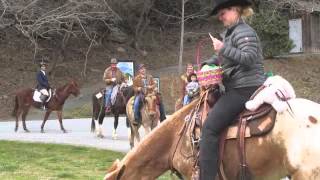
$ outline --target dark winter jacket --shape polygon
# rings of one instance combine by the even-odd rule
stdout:
[[[246,24],[241,18],[237,24],[227,29],[223,34],[223,39],[224,45],[219,54],[220,59],[219,60],[224,71],[223,76],[223,83],[227,90],[231,88],[236,88],[258,86],[262,85],[265,80],[264,72],[263,59],[260,41],[255,31],[247,24]]]
[[[49,85],[47,76],[41,71],[38,71],[37,76],[36,74],[37,83],[37,87],[35,87],[39,90],[43,89],[47,89],[48,90],[50,86]]]

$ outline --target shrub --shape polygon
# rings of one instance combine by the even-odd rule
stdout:
[[[250,21],[251,26],[255,29],[260,38],[262,45],[264,57],[271,57],[282,54],[288,53],[294,46],[293,42],[289,37],[288,16],[282,16],[279,11],[272,8],[264,8],[254,15]]]

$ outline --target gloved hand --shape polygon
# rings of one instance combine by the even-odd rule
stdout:
[[[112,78],[111,81],[114,82],[116,81],[116,78]]]
[[[209,65],[214,64],[218,66],[219,65],[219,61],[217,56],[215,55],[214,54],[211,58],[201,63],[201,68],[205,65]]]

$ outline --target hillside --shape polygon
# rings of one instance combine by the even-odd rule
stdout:
[[[0,22],[0,119],[10,118],[10,113],[13,107],[13,95],[16,90],[26,87],[35,87],[35,74],[38,69],[37,62],[43,59],[49,61],[49,79],[52,87],[58,87],[64,84],[72,77],[80,81],[82,94],[77,98],[72,98],[66,102],[66,110],[70,111],[75,110],[88,116],[90,112],[91,102],[90,96],[96,89],[103,86],[101,80],[104,69],[109,65],[110,58],[127,59],[133,60],[136,64],[145,63],[154,76],[160,77],[161,88],[167,112],[172,114],[175,101],[181,88],[179,86],[178,61],[180,42],[180,13],[178,9],[181,1],[130,1],[120,0],[102,1],[98,0],[70,1],[66,0],[48,1],[32,1],[28,0],[22,1],[13,0],[5,4],[0,2],[0,8],[3,12]],[[290,81],[296,89],[298,96],[320,102],[318,77],[320,77],[320,55],[297,55],[289,58],[281,58],[266,60],[265,64],[266,70],[282,75]],[[190,1],[186,6],[186,14],[188,15],[185,26],[183,64],[190,62],[195,63],[195,56],[196,46],[199,41],[208,36],[208,31],[215,35],[222,30],[216,19],[205,16],[210,10],[209,5],[212,1],[202,0],[200,1]],[[201,55],[204,60],[213,53],[209,42],[201,50]],[[76,116],[71,113],[68,117]]]

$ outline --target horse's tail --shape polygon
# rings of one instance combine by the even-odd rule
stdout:
[[[100,109],[98,104],[99,104],[98,100],[94,94],[92,97],[92,117],[91,128],[91,132],[94,132],[96,128],[95,125],[95,119],[96,119],[100,118],[98,116],[99,111],[98,110]]]
[[[11,115],[14,116],[16,116],[18,108],[18,98],[19,97],[15,96],[15,100],[14,104],[15,102],[14,108]]]

